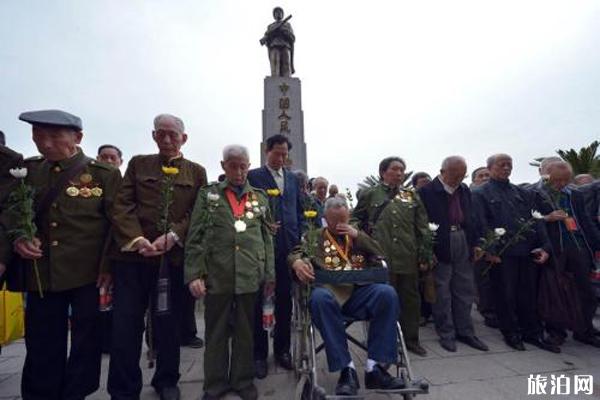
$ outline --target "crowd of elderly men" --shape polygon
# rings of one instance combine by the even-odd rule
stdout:
[[[0,152],[1,225],[0,273],[11,290],[27,292],[25,345],[27,353],[22,375],[23,399],[82,399],[99,388],[101,352],[110,353],[108,391],[112,399],[139,399],[142,386],[140,362],[144,331],[151,363],[157,362],[152,383],[161,399],[178,399],[180,345],[204,346],[204,399],[216,399],[233,390],[244,400],[259,397],[252,380],[268,376],[269,336],[273,339],[274,359],[283,369],[294,369],[290,353],[290,325],[293,284],[310,284],[315,278],[315,269],[362,268],[372,260],[385,259],[389,272],[388,284],[318,285],[311,292],[310,311],[324,341],[330,372],[340,371],[336,395],[355,395],[360,384],[344,337],[343,316],[370,320],[365,378],[366,388],[394,390],[405,384],[386,370],[397,358],[395,321],[400,322],[409,352],[422,356],[428,354],[419,341],[419,327],[432,317],[441,347],[450,352],[457,352],[457,341],[484,352],[488,346],[476,336],[470,311],[475,302],[487,325],[499,329],[507,345],[522,352],[526,343],[557,354],[571,329],[574,340],[600,348],[599,332],[591,325],[598,304],[589,275],[600,260],[600,183],[587,176],[573,177],[571,166],[558,157],[545,158],[540,167],[540,181],[532,185],[514,185],[510,180],[513,164],[509,154],[490,155],[485,166],[473,170],[471,188],[464,183],[468,164],[460,155],[445,158],[435,179],[422,172],[412,175],[411,188],[404,185],[407,165],[401,157],[388,157],[379,162],[379,184],[359,191],[355,208],[324,177],[310,179],[301,171],[292,173],[286,166],[291,143],[285,136],[275,135],[266,141],[266,166],[250,170],[248,150],[235,144],[224,148],[219,182],[208,183],[205,168],[183,157],[181,149],[188,139],[182,120],[166,113],[155,117],[152,135],[159,152],[132,157],[122,178],[119,169],[124,157],[116,145],[101,146],[94,160],[81,151],[83,132],[81,118],[59,110],[24,112],[19,118],[32,125],[32,138],[41,156],[24,158],[1,143]],[[315,211],[320,238],[315,258],[307,259],[301,238],[307,227],[307,211]],[[27,236],[26,219],[15,194],[21,182],[33,187],[33,234]],[[194,299],[204,298],[205,343],[195,335]],[[275,326],[271,336],[263,326],[263,305],[274,304]],[[112,295],[112,312],[105,311],[107,293]],[[427,257],[427,237],[432,247]]]

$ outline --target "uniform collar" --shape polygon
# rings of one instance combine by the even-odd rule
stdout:
[[[54,166],[58,166],[62,170],[68,169],[68,168],[76,163],[80,160],[85,156],[81,148],[77,147],[77,152],[72,156],[68,158],[58,161],[50,161],[50,164]]]
[[[183,158],[183,153],[180,152],[177,156],[173,157],[168,157],[159,153],[159,159],[162,165],[175,166],[175,164],[179,164]]]

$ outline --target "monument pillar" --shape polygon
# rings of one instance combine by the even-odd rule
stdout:
[[[264,108],[262,112],[262,123],[263,131],[261,147],[261,165],[265,164],[265,153],[266,139],[276,134],[286,135],[292,144],[292,148],[289,153],[290,169],[295,170],[299,169],[307,172],[306,144],[304,140],[304,136],[303,113],[301,105],[301,83],[300,79],[292,77],[287,77],[267,76],[264,81]]]

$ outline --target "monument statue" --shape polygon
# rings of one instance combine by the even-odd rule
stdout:
[[[260,40],[261,45],[267,45],[271,69],[271,76],[278,77],[289,77],[295,73],[294,66],[294,47],[295,37],[291,26],[289,22],[292,16],[290,15],[284,19],[284,10],[280,7],[274,7],[273,12],[274,22],[269,25],[264,35]]]

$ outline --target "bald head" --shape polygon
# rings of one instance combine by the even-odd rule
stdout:
[[[449,156],[444,159],[442,163],[440,174],[445,184],[453,188],[457,188],[461,183],[465,177],[467,168],[466,160],[460,156]]]
[[[589,184],[594,182],[594,177],[590,174],[580,174],[574,177],[574,184],[578,186]]]
[[[570,164],[566,162],[561,160],[562,161],[555,161],[549,164],[547,169],[548,175],[548,182],[550,186],[557,190],[560,190],[567,186],[572,180],[572,168]]]

